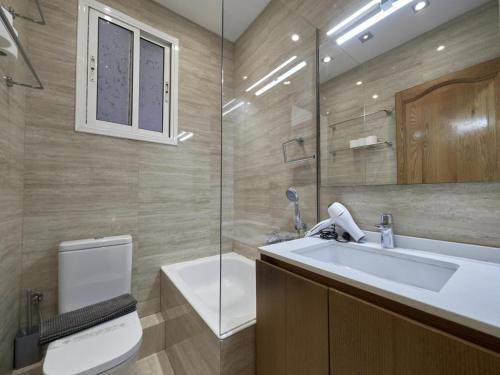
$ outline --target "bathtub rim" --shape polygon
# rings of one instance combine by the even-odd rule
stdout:
[[[206,325],[218,339],[222,340],[231,336],[247,328],[256,324],[256,316],[252,319],[235,327],[234,327],[227,331],[219,332],[220,324],[221,312],[219,307],[218,319],[216,319],[215,325],[211,324],[211,320],[208,313],[199,307],[204,304],[199,300],[197,296],[192,293],[185,293],[188,287],[181,277],[179,276],[178,271],[190,265],[202,264],[210,261],[219,260],[221,256],[226,259],[231,259],[241,261],[252,267],[255,271],[255,262],[235,252],[230,252],[219,255],[215,255],[171,264],[162,266],[161,269],[165,276],[170,280],[177,290],[186,300]]]

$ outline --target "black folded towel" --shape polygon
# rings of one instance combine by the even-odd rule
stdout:
[[[135,311],[137,302],[130,294],[124,294],[112,299],[59,315],[46,320],[41,323],[40,336],[40,343],[42,345],[73,334]]]

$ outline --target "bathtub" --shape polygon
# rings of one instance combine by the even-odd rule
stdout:
[[[162,312],[165,322],[166,351],[176,374],[192,374],[196,373],[211,374],[254,374],[254,351],[256,306],[255,262],[235,253],[228,253],[221,256],[212,256],[160,267],[162,271],[161,298]],[[197,353],[188,357],[186,353]]]

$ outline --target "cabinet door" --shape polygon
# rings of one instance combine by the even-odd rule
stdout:
[[[285,349],[286,331],[286,273],[258,260],[256,262],[256,293],[257,297],[256,302],[257,312],[256,335],[256,366],[258,375],[286,375],[286,353]]]
[[[331,375],[350,375],[354,374],[373,375],[494,375],[500,374],[500,356],[496,354],[451,336],[343,293],[331,289],[329,294],[330,336],[330,361]]]
[[[328,343],[328,291],[326,287],[258,260],[257,265],[257,326],[256,335],[257,375],[325,375],[329,374]]]

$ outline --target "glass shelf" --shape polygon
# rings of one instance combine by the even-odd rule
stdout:
[[[4,7],[0,7],[0,77],[4,80],[8,87],[16,85],[37,89],[43,89],[42,83],[32,64],[26,51],[21,42],[21,37],[13,25],[13,20],[17,17],[27,19],[30,17],[21,17],[12,13]],[[35,3],[39,6],[39,1],[30,1]],[[43,21],[43,13],[41,16]],[[37,23],[46,22],[42,21]]]
[[[383,142],[378,142],[370,145],[366,145],[357,147],[347,148],[331,151],[331,154],[335,155],[338,152],[353,150],[358,150],[369,149],[378,147],[383,146],[392,147],[393,143],[392,141],[381,141]]]
[[[334,130],[338,126],[346,124],[352,121],[369,118],[378,114],[382,114],[383,113],[387,116],[391,116],[393,112],[393,110],[387,109],[384,109],[369,113],[359,116],[342,121],[338,122],[328,125],[330,128]]]
[[[41,25],[45,25],[45,20],[40,0],[6,0],[7,6],[7,10],[11,13],[14,18],[19,18],[33,22]],[[10,2],[15,3],[15,5],[11,5]]]

